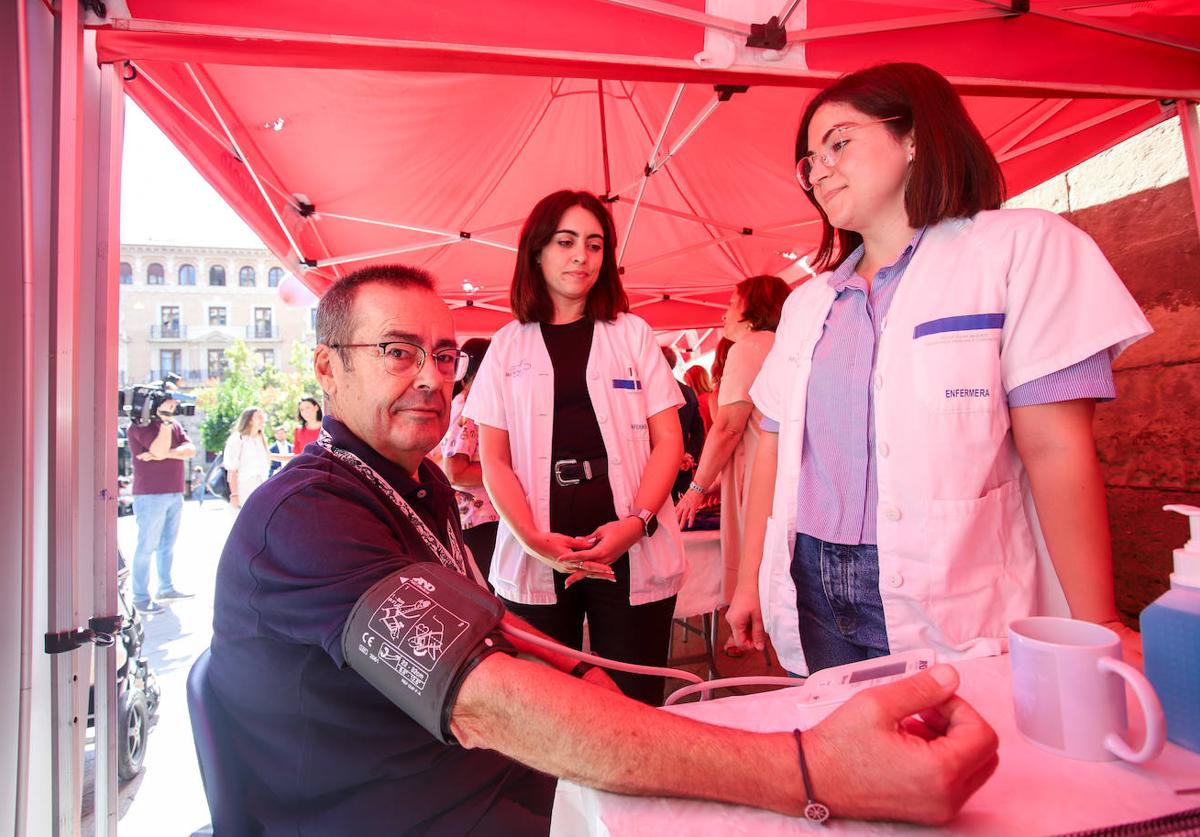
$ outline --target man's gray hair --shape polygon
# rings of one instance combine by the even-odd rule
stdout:
[[[356,324],[354,317],[354,302],[359,288],[366,284],[377,283],[400,289],[416,288],[434,291],[435,285],[432,275],[421,269],[404,265],[393,264],[367,267],[354,272],[338,280],[322,296],[317,308],[316,327],[317,343],[332,346],[352,342]],[[339,348],[339,354],[345,367],[350,368],[349,354]]]

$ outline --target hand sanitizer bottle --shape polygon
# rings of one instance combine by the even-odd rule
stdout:
[[[1171,588],[1142,611],[1140,622],[1146,675],[1160,698],[1166,720],[1167,736],[1170,740],[1195,752],[1200,752],[1200,507],[1184,505],[1167,505],[1164,509],[1189,516],[1190,539],[1182,548],[1174,550],[1174,572],[1170,575]]]

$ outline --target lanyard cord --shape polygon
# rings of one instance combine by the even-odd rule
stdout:
[[[447,538],[451,545],[452,553],[434,534],[416,512],[382,476],[360,458],[351,452],[334,446],[330,435],[326,429],[322,428],[318,436],[317,443],[337,458],[348,465],[389,499],[417,531],[426,546],[435,556],[443,566],[469,578],[473,577],[466,567],[466,562],[457,542],[451,525],[447,524]]]

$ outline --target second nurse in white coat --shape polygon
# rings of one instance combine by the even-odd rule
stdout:
[[[501,518],[489,581],[510,610],[561,643],[580,649],[586,617],[591,647],[602,656],[638,664],[662,666],[666,664],[675,599],[685,573],[682,543],[669,495],[684,450],[677,410],[683,398],[648,324],[632,314],[617,271],[614,226],[605,206],[590,193],[563,191],[549,195],[535,206],[521,232],[510,301],[517,320],[495,333],[462,412],[479,425],[483,479]],[[612,678],[626,694],[649,704],[662,703],[663,680],[613,671]]]
[[[916,64],[890,64],[845,76],[815,97],[804,113],[796,144],[797,178],[824,221],[817,263],[826,270],[794,291],[784,307],[774,346],[750,394],[765,420],[750,491],[745,552],[728,619],[738,640],[761,645],[764,624],[785,668],[801,673],[928,645],[944,659],[1001,652],[1011,619],[1054,611],[1112,626],[1135,654],[1138,635],[1122,627],[1115,609],[1106,500],[1091,427],[1095,401],[1114,397],[1111,359],[1151,328],[1091,238],[1054,214],[1035,210],[1000,210],[1005,190],[998,164],[949,83],[931,69]]]

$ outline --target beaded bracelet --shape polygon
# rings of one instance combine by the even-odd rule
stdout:
[[[794,729],[794,736],[797,744],[799,760],[806,798],[806,805],[803,812],[806,819],[812,822],[823,824],[830,816],[829,807],[813,799],[810,780],[801,738],[801,733],[800,729]]]

